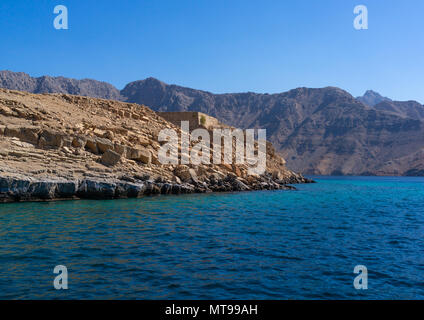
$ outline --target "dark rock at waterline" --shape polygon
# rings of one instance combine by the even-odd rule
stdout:
[[[115,191],[117,187],[115,183],[103,182],[96,181],[92,180],[83,180],[77,191],[77,196],[81,198],[98,199],[113,199],[116,193]]]
[[[233,175],[229,175],[224,179],[214,180],[210,183],[185,183],[181,184],[168,182],[157,182],[150,180],[146,181],[130,179],[135,182],[129,182],[124,180],[112,181],[91,178],[78,181],[55,181],[51,180],[39,181],[34,181],[24,178],[20,179],[14,178],[0,177],[0,202],[31,201],[69,199],[104,199],[137,198],[149,195],[187,194],[194,193],[219,192],[245,191],[258,190],[292,190],[296,188],[287,185],[287,183],[298,183],[298,181],[285,181],[273,180],[269,177],[263,177],[261,182],[249,185]],[[314,181],[305,179],[301,181],[302,183]]]

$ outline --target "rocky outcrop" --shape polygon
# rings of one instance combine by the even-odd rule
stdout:
[[[259,190],[292,189],[287,184],[311,182],[286,168],[284,159],[276,152],[269,142],[267,146],[267,171],[261,176],[248,175],[247,165],[164,165],[158,162],[158,151],[160,147],[158,136],[160,130],[171,128],[180,133],[180,129],[159,116],[155,112],[144,106],[120,102],[59,94],[49,95],[37,95],[15,91],[0,89],[0,202],[66,199],[103,199],[134,198],[148,195]]]

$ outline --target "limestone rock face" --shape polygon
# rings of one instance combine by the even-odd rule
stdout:
[[[172,129],[180,135],[181,129],[167,121],[145,106],[106,100],[61,94],[37,95],[16,91],[0,89],[0,202],[18,201],[68,199],[108,199],[140,197],[147,195],[172,194],[279,189],[287,189],[286,183],[301,183],[309,181],[286,168],[283,160],[271,146],[267,146],[267,170],[262,176],[247,176],[247,165],[192,165],[161,164],[157,157],[161,145],[158,140],[159,132],[163,129]]]

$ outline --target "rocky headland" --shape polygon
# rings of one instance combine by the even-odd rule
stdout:
[[[0,202],[69,199],[102,199],[135,198],[147,195],[260,190],[293,189],[291,184],[312,182],[302,176],[287,169],[283,158],[276,152],[271,144],[267,143],[267,171],[261,175],[248,175],[248,165],[211,164],[207,165],[163,165],[158,160],[158,151],[161,145],[157,138],[161,129],[170,128],[181,133],[180,127],[169,122],[147,107],[138,104],[63,94],[33,94],[14,90],[0,89]]]

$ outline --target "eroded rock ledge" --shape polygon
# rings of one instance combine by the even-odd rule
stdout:
[[[307,183],[313,181],[303,178],[292,178],[291,181],[283,181],[274,179],[269,175],[264,175],[257,179],[253,184],[238,178],[234,175],[229,175],[223,179],[216,179],[212,176],[209,181],[209,183],[196,181],[192,180],[186,183],[178,183],[167,181],[160,179],[152,180],[149,176],[141,177],[130,177],[126,176],[113,180],[86,179],[73,181],[59,180],[49,180],[39,181],[28,178],[7,178],[0,177],[0,202],[31,201],[69,199],[108,199],[139,198],[143,196],[154,195],[183,194],[217,192],[246,191],[261,190],[292,190],[296,188],[287,183]]]

